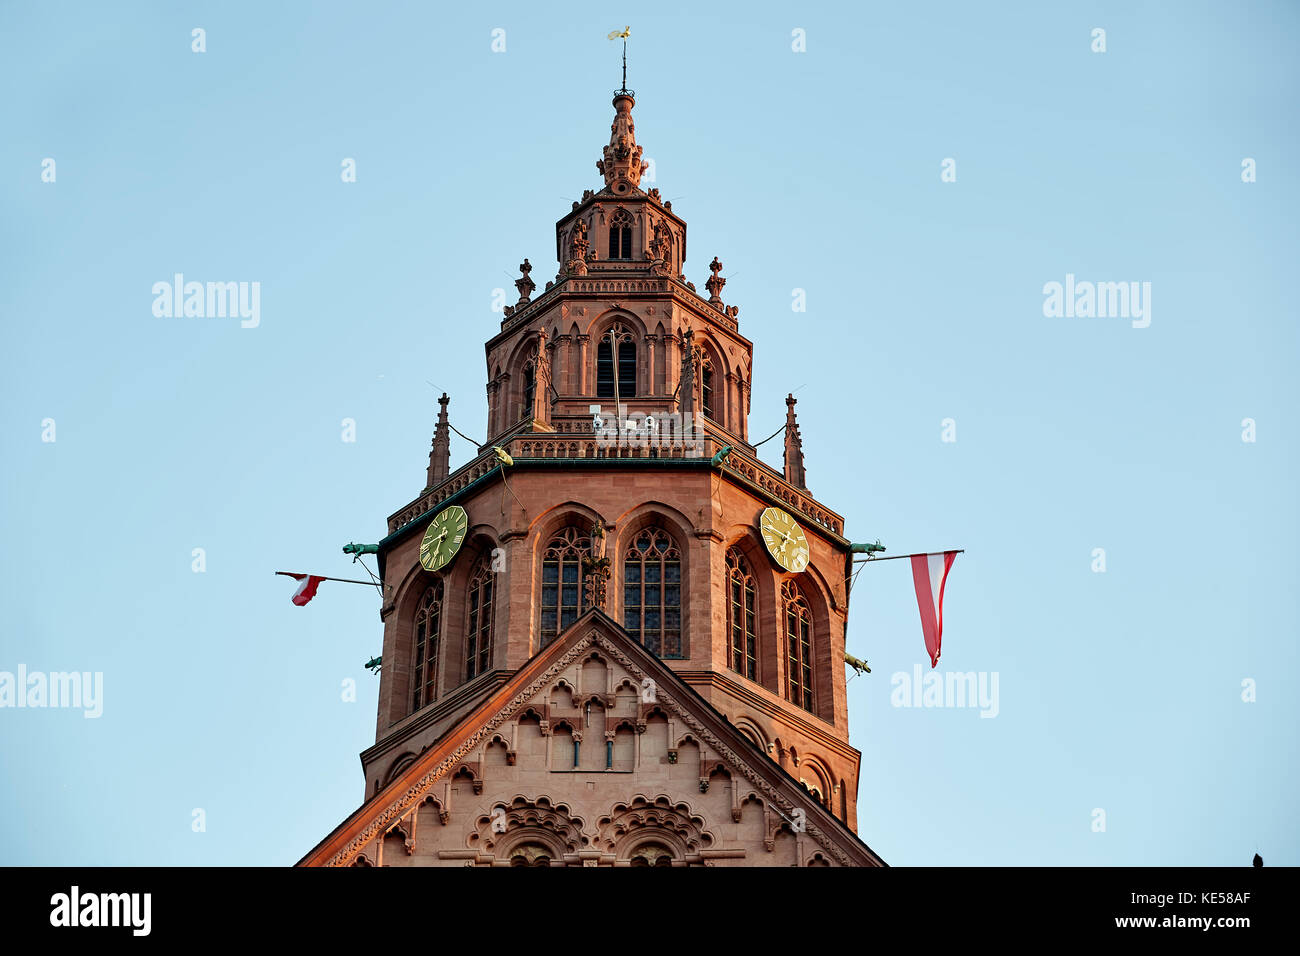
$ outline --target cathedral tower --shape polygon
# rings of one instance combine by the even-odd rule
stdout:
[[[444,395],[422,491],[393,514],[378,549],[384,634],[376,743],[362,753],[364,804],[302,860],[304,865],[881,865],[881,861],[857,836],[860,753],[849,743],[844,662],[850,556],[841,518],[809,492],[792,396],[788,398],[783,472],[762,463],[747,434],[754,347],[741,333],[738,308],[723,301],[722,263],[713,257],[702,294],[685,276],[687,227],[655,188],[640,188],[646,167],[633,123],[634,93],[622,88],[614,94],[611,134],[596,165],[605,185],[585,193],[556,224],[557,273],[539,292],[528,259],[520,265],[519,297],[486,345],[488,437],[471,461],[451,470]]]

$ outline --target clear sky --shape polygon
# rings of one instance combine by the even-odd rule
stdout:
[[[907,561],[865,568],[853,591],[848,647],[874,669],[849,683],[852,739],[862,753],[859,831],[892,864],[1196,864],[1299,863],[1297,641],[1297,87],[1300,10],[1292,3],[684,4],[611,15],[609,5],[240,3],[0,5],[0,263],[0,431],[3,435],[0,670],[103,672],[102,712],[0,708],[0,863],[287,864],[296,861],[362,800],[358,752],[373,742],[377,681],[361,666],[382,644],[375,595],[329,583],[306,609],[293,607],[281,568],[363,578],[339,547],[383,536],[385,518],[422,489],[439,391],[450,393],[452,422],[471,436],[485,432],[483,342],[500,327],[491,302],[527,255],[540,285],[554,273],[554,223],[597,177],[620,60],[606,33],[630,23],[637,131],[659,187],[689,225],[687,275],[700,286],[717,254],[755,356],[751,435],[775,431],[795,390],[811,491],[843,515],[852,540],[882,539],[892,553],[963,547],[948,582],[942,671],[998,675],[998,710],[893,707],[891,676],[927,661]],[[260,320],[155,317],[152,287],[178,273],[192,280],[260,282]],[[1044,316],[1044,285],[1076,281],[1150,283],[1150,320]],[[206,30],[206,53],[192,52],[192,28]],[[453,467],[472,450],[454,438]]]

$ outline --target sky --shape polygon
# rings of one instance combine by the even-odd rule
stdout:
[[[907,561],[864,567],[853,587],[847,648],[873,668],[849,683],[851,741],[862,753],[858,822],[862,839],[896,865],[1235,865],[1300,863],[1298,697],[1285,687],[1298,659],[1296,296],[1300,7],[1252,3],[711,3],[651,7],[309,3],[0,4],[0,321],[0,437],[2,452],[0,672],[102,674],[97,709],[0,707],[0,864],[291,865],[362,802],[359,752],[373,742],[378,682],[362,665],[382,648],[377,602],[364,588],[328,583],[308,607],[294,608],[282,569],[363,578],[340,545],[383,537],[386,517],[420,493],[440,392],[461,432],[485,433],[483,344],[500,326],[493,304],[526,255],[542,281],[554,270],[554,224],[598,177],[621,66],[607,32],[631,24],[628,85],[637,91],[636,130],[660,189],[689,227],[687,275],[700,287],[716,254],[755,356],[750,435],[776,431],[795,392],[810,490],[844,518],[847,538],[885,543],[891,554],[961,548],[946,586],[941,674],[972,674],[998,693],[994,707],[898,707],[900,683],[928,664]],[[186,280],[259,283],[257,319],[156,316],[155,283]],[[1046,286],[1137,282],[1146,317],[1048,315]],[[453,468],[473,449],[453,438]],[[779,469],[779,441],[761,451]]]

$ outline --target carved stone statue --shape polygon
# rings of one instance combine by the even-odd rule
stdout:
[[[587,237],[587,225],[584,219],[577,219],[574,224],[570,234],[569,250],[570,254],[566,270],[571,274],[582,276],[586,274],[586,265],[591,249],[591,244]]]
[[[727,280],[719,275],[723,267],[719,259],[715,256],[709,267],[712,274],[705,284],[710,296],[709,302],[719,307],[722,303],[720,293]]]
[[[666,262],[671,257],[672,247],[672,232],[665,220],[661,219],[654,224],[653,237],[649,245],[652,257],[656,261]]]
[[[517,305],[522,305],[526,304],[530,301],[531,293],[536,289],[536,284],[531,278],[529,274],[532,268],[527,257],[524,262],[520,264],[518,268],[522,274],[521,279],[515,280],[515,284],[520,294],[520,298]]]
[[[590,552],[582,561],[584,573],[584,585],[587,602],[589,606],[605,610],[607,606],[607,598],[608,582],[611,572],[609,559],[606,555],[606,541],[605,530],[598,520],[593,524],[590,540]]]

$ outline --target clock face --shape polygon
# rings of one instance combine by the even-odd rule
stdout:
[[[421,544],[419,554],[420,563],[426,570],[436,571],[446,566],[458,551],[464,539],[467,528],[467,514],[463,508],[454,505],[448,507],[438,514],[430,521]]]
[[[791,516],[781,508],[769,507],[763,511],[760,517],[760,529],[767,548],[772,557],[783,569],[793,572],[801,572],[808,566],[809,552],[807,540],[802,530]]]

